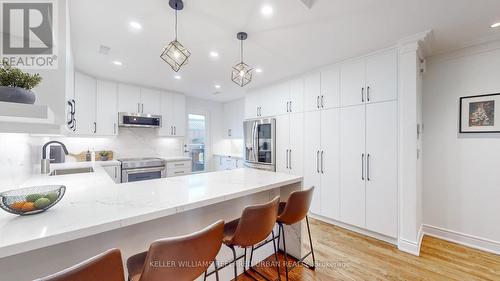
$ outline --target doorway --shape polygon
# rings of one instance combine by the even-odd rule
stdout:
[[[189,113],[188,116],[187,149],[192,160],[192,172],[195,173],[204,172],[207,168],[206,162],[207,128],[207,119],[206,115],[202,114],[193,114]]]

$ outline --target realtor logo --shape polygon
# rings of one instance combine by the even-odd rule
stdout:
[[[27,69],[57,68],[57,33],[57,14],[56,3],[53,1],[38,1],[34,0],[29,2],[17,1],[0,1],[1,5],[2,43],[1,61],[15,67]]]

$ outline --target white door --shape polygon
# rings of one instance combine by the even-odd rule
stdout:
[[[90,135],[95,133],[96,111],[96,79],[81,73],[77,72],[75,74],[75,106],[76,134],[83,135]]]
[[[373,56],[367,59],[366,64],[366,80],[367,102],[377,102],[393,100],[397,99],[397,55],[395,51],[392,50],[389,52]]]
[[[334,66],[321,71],[321,89],[322,101],[321,99],[322,108],[334,108],[340,106],[340,70],[338,66]]]
[[[185,136],[186,134],[187,115],[186,112],[186,99],[184,95],[178,94],[173,94],[173,107],[171,110],[172,114],[171,116],[172,124],[174,127],[174,136],[181,137]]]
[[[118,84],[118,108],[119,112],[136,113],[140,112],[140,88],[135,86],[123,84]]]
[[[294,175],[301,176],[304,174],[304,170],[303,166],[304,162],[303,158],[304,156],[304,113],[293,113],[289,115],[290,121],[290,142],[289,149],[290,147],[289,158],[289,167],[290,173]]]
[[[340,220],[340,109],[336,108],[321,111],[321,146],[322,150],[321,159],[321,214],[326,217],[337,220]]]
[[[290,112],[294,113],[297,112],[303,112],[304,110],[304,80],[303,78],[299,78],[292,81],[291,80],[290,91],[290,102],[289,109],[290,107]]]
[[[173,127],[172,122],[170,119],[172,114],[173,102],[173,95],[167,92],[162,92],[161,94],[160,103],[160,107],[162,118],[162,125],[158,132],[160,136],[173,136]]]
[[[161,93],[160,91],[149,89],[141,88],[141,113],[147,114],[158,115],[161,113],[160,105]]]
[[[276,172],[290,173],[288,164],[289,162],[289,154],[288,152],[290,148],[289,144],[290,138],[290,120],[289,115],[282,115],[276,117]]]
[[[117,83],[106,81],[97,80],[97,84],[96,121],[97,125],[96,126],[97,135],[106,136],[112,136],[117,135],[118,131],[118,106]]]
[[[258,117],[258,112],[260,93],[258,92],[250,92],[252,93],[247,93],[245,97],[245,119],[250,119]]]
[[[311,206],[311,212],[315,214],[321,214],[321,203],[320,199],[321,193],[321,177],[319,164],[320,150],[320,134],[321,126],[320,111],[311,111],[304,114],[304,128],[303,132],[304,136],[304,188],[315,187],[315,189]]]
[[[288,103],[290,95],[290,82],[282,83],[271,87],[267,89],[267,95],[262,95],[260,101],[262,105],[262,116],[276,116],[286,114],[288,113],[287,103]]]
[[[341,108],[341,131],[340,135],[341,141],[341,160],[340,164],[341,170],[340,203],[341,207],[340,209],[341,221],[353,225],[365,228],[365,191],[366,169],[365,165],[367,156],[365,152],[365,105],[360,105],[343,108]]]
[[[310,111],[319,109],[319,100],[321,93],[321,78],[320,73],[308,74],[310,75],[305,76],[304,81],[304,111]]]
[[[397,101],[366,105],[366,141],[367,163],[366,200],[366,227],[370,230],[395,238],[397,237],[397,127]]]
[[[345,64],[341,66],[341,79],[340,79],[341,106],[357,105],[362,104],[366,101],[365,76],[365,65],[366,65],[364,60],[357,60],[359,61],[350,62]]]

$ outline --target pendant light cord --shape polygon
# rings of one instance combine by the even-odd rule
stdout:
[[[178,27],[176,26],[178,26],[177,21],[177,9],[175,9],[175,41],[177,41],[177,31]]]
[[[239,40],[241,41],[241,53],[240,51],[241,57],[241,63],[243,63],[243,40]]]

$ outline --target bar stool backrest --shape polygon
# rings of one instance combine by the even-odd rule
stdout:
[[[84,281],[95,280],[118,281],[125,281],[122,259],[120,250],[116,249],[112,249],[89,259],[81,263],[69,268],[49,276],[34,280],[37,281]]]
[[[304,219],[308,214],[312,199],[314,191],[314,186],[306,190],[295,191],[291,193],[283,211],[278,217],[278,222],[280,222],[289,225],[294,224]]]
[[[279,195],[269,202],[261,205],[248,206],[244,209],[233,237],[232,243],[239,246],[248,247],[256,244],[266,239],[271,233],[276,222],[279,202]]]
[[[221,220],[213,224],[198,232],[184,236],[158,240],[152,243],[147,254],[140,280],[141,281],[162,281],[167,280],[186,281],[190,281],[194,280],[207,270],[217,256],[222,244],[224,221]]]

